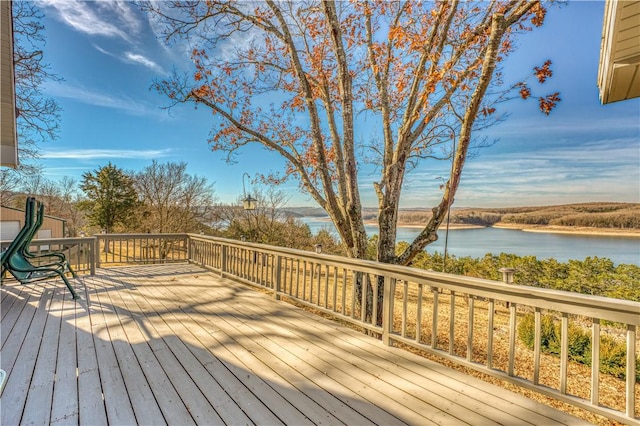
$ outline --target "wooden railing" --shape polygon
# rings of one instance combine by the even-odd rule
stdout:
[[[188,260],[187,245],[188,238],[187,234],[154,234],[143,233],[139,234],[96,234],[97,242],[97,267],[106,266],[113,266],[129,264],[150,264],[184,262]]]
[[[385,344],[404,345],[437,355],[459,364],[605,416],[623,423],[638,424],[640,385],[637,380],[638,328],[640,324],[640,303],[486,280],[296,250],[193,235],[189,235],[189,260],[215,271],[226,277],[271,291],[275,298],[291,300],[355,325],[368,332],[380,335]],[[626,344],[624,379],[617,379],[600,372],[601,339],[605,334],[618,336]],[[570,361],[571,333],[575,328],[591,330],[591,368]],[[543,326],[550,321],[560,330],[561,339],[558,357],[543,353]],[[519,342],[519,325],[532,318],[534,347],[530,351]]]
[[[379,335],[385,344],[403,346],[431,353],[458,364],[507,381],[627,424],[639,424],[640,387],[637,362],[640,345],[637,329],[640,324],[640,303],[433,272],[413,268],[191,234],[101,234],[91,238],[33,241],[37,245],[62,244],[77,271],[93,272],[94,266],[85,264],[92,258],[95,266],[181,262],[193,262],[231,279],[267,290],[276,298],[306,306],[351,324],[370,334]],[[623,342],[625,365],[621,379],[601,372],[601,363],[612,337]],[[590,332],[590,367],[572,361],[572,332],[577,329]],[[557,355],[546,354],[543,339],[550,323],[560,332]],[[533,350],[521,344],[522,327],[528,322],[532,325]]]

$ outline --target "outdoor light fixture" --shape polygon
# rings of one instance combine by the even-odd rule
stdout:
[[[451,168],[450,172],[449,181],[450,182],[453,176],[456,150],[456,134],[455,129],[447,124],[442,124],[435,126],[431,131],[439,127],[446,127],[451,133],[451,137],[453,144],[451,158]],[[449,202],[447,206],[447,216],[445,238],[444,246],[443,267],[443,272],[446,272],[447,267],[448,247],[448,239],[450,220],[451,202]]]
[[[246,193],[244,177],[245,179],[245,175],[248,179],[249,177],[248,173],[245,172],[243,175],[243,193],[244,197],[243,202],[243,206],[244,210],[255,210],[257,205],[257,200],[251,197],[251,195]]]
[[[316,244],[315,246],[315,250],[317,254],[323,253],[322,252],[322,244]]]

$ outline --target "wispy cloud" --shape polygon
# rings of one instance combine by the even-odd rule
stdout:
[[[170,155],[171,149],[143,150],[130,150],[108,149],[67,149],[69,150],[46,151],[41,154],[41,158],[52,159],[68,159],[83,160],[106,159],[122,158],[129,159],[154,159]]]
[[[469,161],[465,166],[460,187],[456,196],[455,206],[492,206],[496,207],[553,204],[592,201],[640,202],[640,193],[638,185],[640,181],[640,152],[637,139],[631,138],[603,139],[595,138],[590,141],[577,144],[556,143],[532,152],[487,153]],[[448,177],[450,162],[427,162],[418,170],[408,176],[402,199],[402,205],[427,207],[435,205],[443,194],[438,185]],[[366,199],[367,205],[373,205],[373,199]],[[366,188],[371,186],[360,181]]]
[[[140,31],[141,25],[130,5],[126,2],[118,1],[107,1],[90,2],[75,0],[43,0],[41,5],[55,10],[58,19],[75,30],[90,35],[121,38],[129,42],[133,41],[130,34]]]
[[[142,65],[160,74],[167,74],[165,70],[162,67],[152,60],[140,54],[135,53],[131,52],[125,52],[125,61],[128,62]]]
[[[167,117],[160,109],[155,106],[142,103],[123,95],[119,96],[100,92],[66,83],[62,84],[53,83],[45,84],[45,92],[52,96],[72,99],[82,103],[119,110],[129,114],[140,116],[148,116]]]
[[[115,58],[125,63],[140,65],[144,66],[159,74],[164,75],[168,74],[160,65],[151,59],[141,54],[128,51],[121,55],[116,54],[109,51],[94,43],[93,46],[95,49],[104,54]]]

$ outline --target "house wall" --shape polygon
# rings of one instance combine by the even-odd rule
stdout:
[[[607,0],[605,4],[598,81],[601,101],[603,104],[640,97],[640,0]]]
[[[11,10],[12,6],[12,2],[8,1],[0,1],[0,106],[0,165],[5,166],[14,167],[18,164],[17,149],[16,116],[15,87],[14,77],[13,48],[13,36],[12,15]]]
[[[39,231],[39,234],[46,234],[49,229],[51,233],[51,238],[64,238],[64,220],[45,215],[42,226]],[[25,215],[24,211],[12,208],[2,206],[0,210],[0,228],[4,222],[19,222],[18,230],[24,226],[25,219]],[[12,235],[8,239],[13,239],[16,235]],[[5,236],[3,231],[3,239],[7,239]],[[10,228],[8,224],[6,229]],[[35,237],[37,240],[38,236]]]

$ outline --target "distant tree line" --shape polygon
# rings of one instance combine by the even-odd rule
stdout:
[[[455,209],[451,211],[450,223],[486,226],[492,226],[498,223],[530,225],[554,225],[580,227],[611,228],[620,229],[640,229],[640,204],[624,203],[589,203],[555,206],[484,209]],[[431,217],[431,212],[426,210],[400,210],[399,215],[399,222],[403,224],[410,224],[419,223]]]

